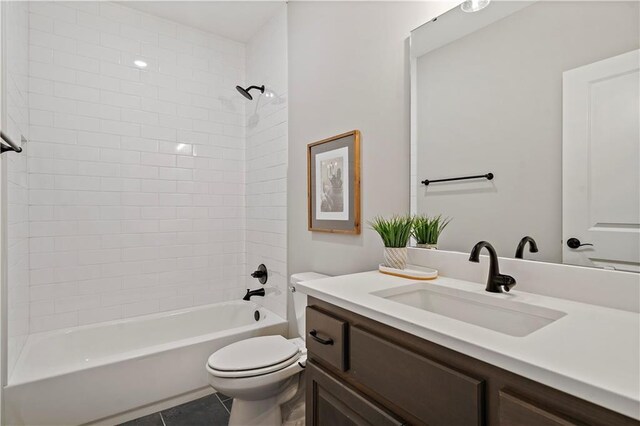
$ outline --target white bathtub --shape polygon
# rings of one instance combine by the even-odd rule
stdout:
[[[92,422],[202,389],[208,388],[205,366],[208,356],[218,349],[233,342],[253,336],[286,333],[287,322],[273,313],[250,302],[237,301],[218,304],[50,332],[34,334],[29,336],[4,393],[7,424],[31,425],[74,425]],[[253,316],[256,310],[261,314],[257,322]]]

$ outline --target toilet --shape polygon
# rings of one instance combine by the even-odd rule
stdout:
[[[328,276],[312,272],[292,274],[290,281],[290,291],[292,292],[298,337],[290,339],[278,335],[254,337],[230,344],[213,353],[209,358],[206,365],[210,385],[217,391],[234,398],[229,424],[230,426],[251,425],[280,426],[282,422],[281,406],[297,393],[300,373],[304,370],[306,363],[305,328],[305,310],[307,303],[306,295],[296,291],[296,285],[300,282],[324,278]]]

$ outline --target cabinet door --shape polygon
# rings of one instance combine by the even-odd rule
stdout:
[[[539,405],[527,399],[523,398],[502,389],[499,393],[500,409],[499,407],[500,417],[500,426],[573,426],[581,424],[572,420]]]
[[[306,371],[307,388],[306,403],[307,408],[306,421],[306,426],[348,426],[361,425],[384,426],[396,426],[405,425],[403,421],[379,407],[355,391],[339,381],[329,373],[325,371],[311,361],[308,361]]]
[[[426,424],[434,426],[481,426],[484,422],[484,381],[469,376],[424,356],[399,346],[392,342],[355,326],[351,328],[350,341],[350,368],[351,376],[361,384]]]

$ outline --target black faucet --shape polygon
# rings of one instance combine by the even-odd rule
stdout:
[[[497,293],[502,292],[502,287],[508,293],[512,287],[516,285],[516,281],[512,276],[500,274],[499,269],[497,253],[491,244],[485,241],[479,241],[473,248],[470,254],[469,261],[479,263],[479,255],[482,248],[486,248],[489,253],[490,262],[489,267],[489,274],[485,291]]]
[[[254,296],[259,296],[264,297],[265,295],[265,289],[263,288],[259,288],[261,289],[250,291],[252,290],[247,289],[247,292],[243,298],[244,301],[250,301],[250,298]]]
[[[530,236],[524,236],[520,241],[517,248],[515,255],[515,259],[523,259],[524,254],[524,250],[528,242],[529,244],[529,253],[537,253],[538,249],[536,241]]]

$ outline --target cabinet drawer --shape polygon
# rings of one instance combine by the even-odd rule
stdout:
[[[479,425],[483,423],[484,387],[483,381],[465,375],[457,371],[380,338],[357,327],[352,327],[350,331],[350,374],[360,383],[395,405],[428,424],[433,426],[440,425],[452,426]]]
[[[306,422],[307,426],[342,426],[361,425],[384,426],[402,426],[404,422],[358,393],[358,392],[345,385],[311,361],[307,365],[306,373],[307,387],[307,407]]]
[[[539,404],[537,404],[527,399],[517,396],[509,391],[501,390],[499,393],[499,402],[500,426],[574,426],[580,424],[562,416],[558,413],[554,413],[550,408],[544,408]]]
[[[306,312],[306,344],[310,357],[326,363],[342,371],[346,371],[348,367],[347,362],[346,346],[347,332],[347,322],[336,318],[325,313],[313,307],[307,307]]]

